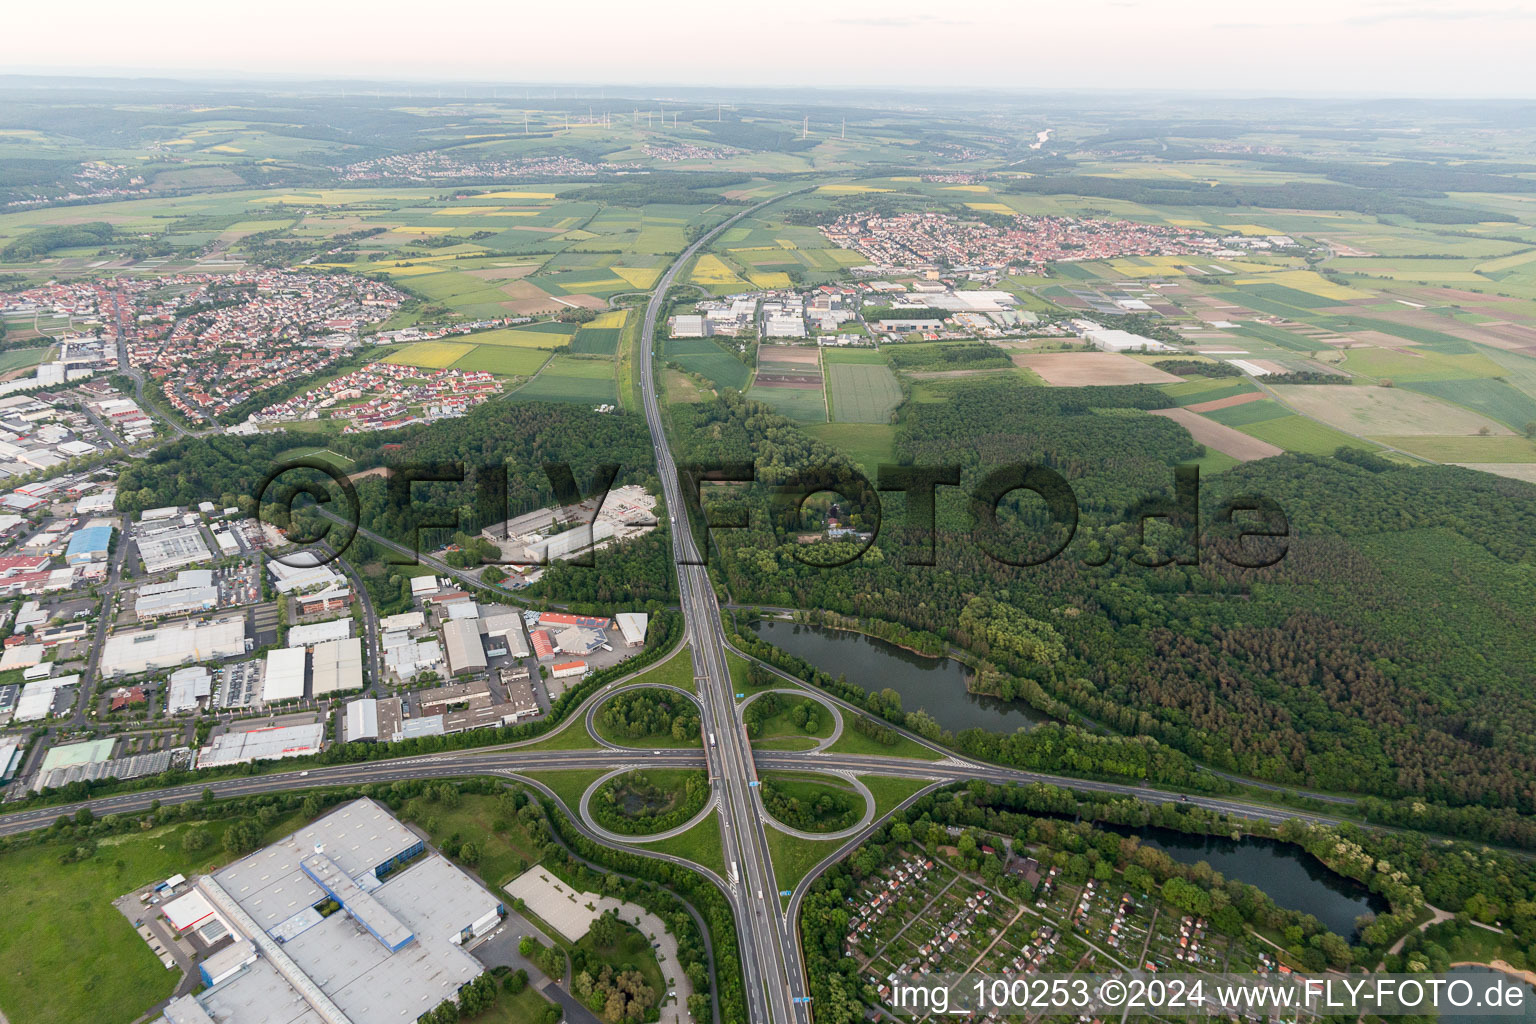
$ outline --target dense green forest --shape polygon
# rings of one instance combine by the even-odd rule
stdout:
[[[1168,404],[1154,388],[1042,389],[1000,379],[954,386],[947,402],[909,405],[897,430],[896,459],[915,466],[959,466],[962,486],[937,489],[937,566],[910,564],[902,494],[880,493],[881,536],[856,562],[821,569],[786,530],[766,491],[756,498],[752,530],[715,530],[716,565],[735,600],[826,611],[934,634],[986,660],[985,685],[995,694],[1069,706],[1124,735],[1154,737],[1213,767],[1297,785],[1443,803],[1536,811],[1536,699],[1530,694],[1536,642],[1523,613],[1536,597],[1531,545],[1536,514],[1531,486],[1453,467],[1406,467],[1358,453],[1326,458],[1290,455],[1250,463],[1202,483],[1198,498],[1203,535],[1192,542],[1179,515],[1140,531],[1141,513],[1173,511],[1174,467],[1202,454],[1182,428],[1143,411]],[[968,493],[994,468],[1018,463],[1045,465],[1070,483],[1080,519],[1063,554],[1035,566],[1009,566],[978,547]],[[735,397],[678,413],[694,459],[757,460],[759,478],[782,479],[788,465],[825,462],[833,476],[853,474],[846,460],[765,409]],[[1243,569],[1224,560],[1209,536],[1227,499],[1257,495],[1271,499],[1289,520],[1282,560],[1267,569]],[[1056,547],[1066,531],[1036,495],[1022,490],[1003,499],[991,549],[1035,555]],[[1009,739],[975,737],[979,754],[999,755]],[[878,520],[867,499],[857,507],[866,526]],[[855,555],[853,544],[816,546]]]

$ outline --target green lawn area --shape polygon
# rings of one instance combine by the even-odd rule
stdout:
[[[920,745],[904,736],[899,736],[896,743],[888,746],[856,731],[849,720],[852,716],[845,712],[845,727],[839,738],[827,749],[831,752],[859,755],[879,755],[929,761],[940,760],[944,755]]]
[[[694,667],[690,649],[684,649],[666,660],[653,666],[629,682],[674,686],[692,693],[697,693],[694,678]]]
[[[820,861],[836,851],[845,840],[808,840],[787,834],[775,828],[770,827],[765,830],[776,881],[781,891],[794,889],[802,878]],[[781,904],[788,899],[781,897]]]
[[[461,1019],[461,1024],[533,1024],[541,1020],[546,1007],[552,1004],[533,985],[530,979],[530,984],[520,993],[514,996],[500,990],[496,1003],[490,1009],[471,1018]]]
[[[598,749],[599,745],[590,735],[585,725],[584,715],[572,717],[562,730],[540,741],[518,749],[533,750],[565,750]]]
[[[930,780],[904,778],[876,775],[862,775],[858,778],[867,786],[875,799],[875,817],[877,821],[911,795],[932,784]]]
[[[519,773],[540,782],[555,792],[574,819],[581,820],[578,812],[581,796],[594,780],[606,773],[607,769],[588,770],[534,771]]]
[[[686,832],[670,838],[643,844],[643,849],[666,853],[685,858],[714,870],[721,878],[726,877],[727,871],[722,845],[717,811],[711,811],[706,817]]]
[[[786,704],[784,709],[761,721],[758,733],[752,740],[753,746],[776,750],[804,750],[814,748],[816,740],[824,739],[831,735],[834,724],[832,712],[808,693],[803,698],[786,695],[781,695]],[[812,700],[817,708],[815,728],[809,732],[795,725],[791,717],[791,707],[803,700]],[[771,698],[759,698],[760,702]]]
[[[816,423],[801,427],[804,431],[844,453],[856,463],[867,479],[873,484],[878,482],[878,466],[882,463],[891,464],[895,462],[894,451],[895,425],[886,423]]]

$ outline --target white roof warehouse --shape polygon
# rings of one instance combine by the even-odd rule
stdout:
[[[410,1021],[456,995],[459,988],[483,972],[483,966],[461,947],[496,926],[505,912],[501,902],[370,799],[349,802],[306,827],[194,884],[212,912],[237,939],[230,955],[217,954],[200,964],[205,990],[171,1000],[158,1024],[217,1021],[221,1024],[255,1024],[274,1020],[352,1024],[395,1024]],[[323,916],[317,907],[334,899],[342,910]]]

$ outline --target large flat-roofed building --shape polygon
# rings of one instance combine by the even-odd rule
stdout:
[[[110,525],[84,527],[73,534],[66,550],[66,560],[68,564],[73,565],[105,560],[109,551],[113,529]]]
[[[361,698],[348,702],[345,711],[343,740],[347,742],[368,741],[376,741],[380,739],[379,715],[379,700],[375,698]]]
[[[185,711],[195,710],[212,696],[212,675],[206,667],[194,666],[171,673],[168,683],[166,713],[172,715]]]
[[[330,641],[349,638],[352,632],[352,619],[349,617],[317,623],[293,626],[288,633],[287,646],[291,648],[307,647]]]
[[[530,652],[525,635],[521,613],[514,611],[483,616],[480,623],[488,639],[500,639],[509,655],[516,658],[526,658]]]
[[[594,523],[578,525],[555,535],[529,542],[525,548],[526,559],[531,563],[542,564],[574,554],[613,537],[616,531],[614,524],[608,520],[600,519]]]
[[[325,727],[323,723],[305,725],[281,726],[220,734],[198,752],[197,768],[217,767],[266,760],[277,760],[319,753],[323,744]]]
[[[135,535],[134,540],[147,573],[153,574],[209,560],[212,556],[205,542],[200,528],[194,525],[184,525],[139,532]]]
[[[419,691],[417,701],[421,714],[436,714],[461,707],[473,709],[489,706],[492,702],[489,682],[483,679],[464,683],[451,684]]]
[[[131,675],[162,668],[171,668],[190,663],[226,659],[246,652],[246,627],[244,615],[240,615],[207,623],[192,623],[118,634],[109,638],[103,650],[101,670],[106,675]]]
[[[440,855],[426,849],[424,841],[371,799],[346,804],[316,822],[194,884],[237,941],[203,962],[205,991],[173,1000],[164,1011],[168,1024],[258,1024],[408,1024],[447,999],[485,970],[462,946],[497,926],[505,912],[501,901]],[[342,908],[323,917],[317,908],[331,900]]]
[[[270,702],[303,698],[307,652],[303,646],[269,650],[267,654],[262,694],[263,701]]]
[[[212,610],[218,604],[218,592],[213,580],[213,571],[206,570],[186,570],[179,572],[174,580],[142,586],[137,592],[134,608],[137,618],[142,619]]]
[[[282,561],[274,557],[267,560],[267,568],[274,580],[274,587],[282,594],[329,589],[346,585],[346,579],[327,565],[315,564],[317,558],[310,552],[303,551],[283,557]]]
[[[362,638],[349,638],[324,642],[316,645],[313,650],[312,687],[313,695],[318,697],[333,693],[363,689],[362,652]]]
[[[615,615],[615,621],[625,646],[632,647],[643,646],[650,618],[644,613],[622,612]]]
[[[472,619],[455,619],[444,624],[443,630],[450,673],[455,675],[486,670],[488,664],[480,637],[478,622]]]

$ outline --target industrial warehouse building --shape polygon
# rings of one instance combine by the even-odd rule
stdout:
[[[166,712],[171,716],[185,711],[194,711],[211,697],[212,689],[212,675],[206,667],[194,666],[175,671],[170,675],[168,683]]]
[[[197,768],[219,767],[265,760],[277,760],[314,754],[319,752],[323,746],[325,727],[323,723],[259,728],[244,732],[227,732],[214,737],[210,743],[198,752]]]
[[[66,551],[66,561],[70,566],[105,560],[108,554],[113,530],[111,525],[92,525],[79,530],[72,536]]]
[[[539,564],[567,557],[615,536],[616,528],[613,522],[601,519],[589,525],[582,524],[550,537],[533,540],[525,546],[527,562]]]
[[[244,615],[239,615],[206,623],[192,623],[119,634],[108,639],[103,650],[100,671],[109,676],[133,675],[156,669],[171,668],[190,663],[219,660],[240,655],[247,651]]]
[[[364,684],[362,662],[362,638],[347,638],[318,643],[313,650],[312,683],[313,696],[320,697],[328,694],[362,689]]]
[[[649,617],[645,613],[621,612],[614,617],[625,647],[639,647],[643,645],[648,627]]]
[[[302,646],[268,650],[263,685],[262,698],[266,703],[303,698],[307,658],[307,650]]]
[[[293,626],[288,632],[287,646],[291,648],[307,647],[326,642],[351,637],[353,619],[349,617],[317,623]]]
[[[147,573],[154,574],[209,560],[212,556],[197,525],[179,525],[135,533],[134,541]]]
[[[201,930],[214,923],[233,940],[199,963],[205,991],[171,1000],[164,1011],[163,1024],[251,1024],[270,1021],[316,1024],[395,1024],[412,1021],[447,999],[485,970],[462,946],[496,928],[505,912],[501,902],[371,799],[347,804],[285,838],[209,876],[197,877],[191,894],[176,901],[177,915]],[[323,916],[318,908],[333,900],[341,909]],[[200,900],[183,912],[178,905],[194,893]]]
[[[450,673],[456,675],[486,670],[488,664],[480,637],[478,621],[474,619],[453,619],[443,625],[443,634],[447,649],[447,656]]]
[[[171,581],[144,585],[138,589],[134,607],[137,618],[144,619],[214,610],[218,602],[218,591],[214,584],[212,570],[183,570]]]

